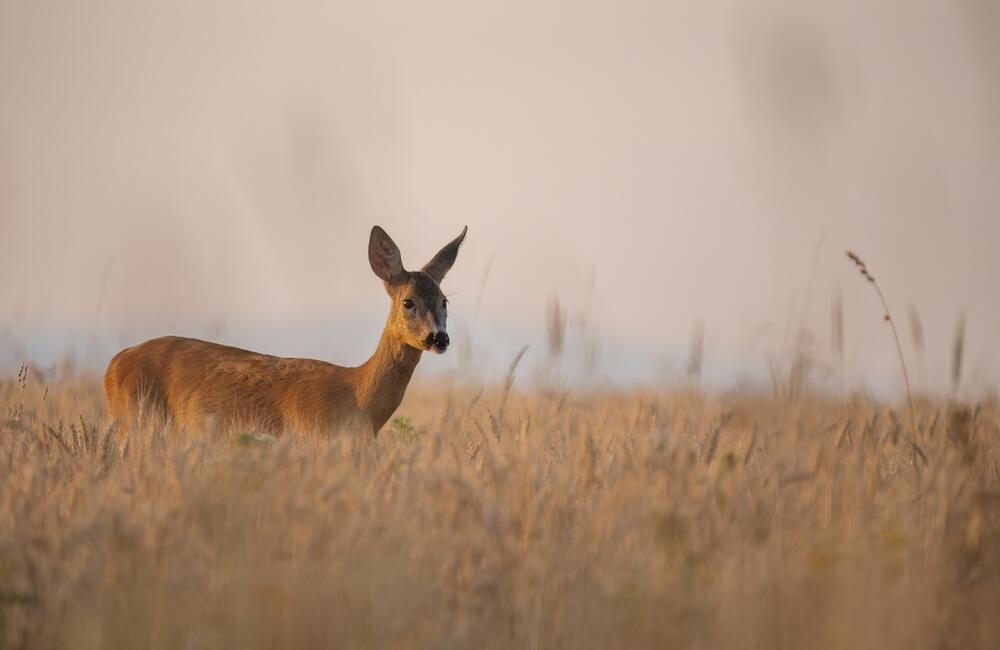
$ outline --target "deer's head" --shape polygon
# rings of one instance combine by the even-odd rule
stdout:
[[[447,309],[447,299],[442,292],[439,285],[453,264],[467,231],[466,226],[458,237],[446,245],[419,271],[406,271],[403,266],[399,249],[386,232],[378,226],[373,226],[369,246],[369,261],[374,272],[383,282],[392,302],[387,328],[395,336],[410,346],[420,350],[444,353],[450,342],[446,329]]]

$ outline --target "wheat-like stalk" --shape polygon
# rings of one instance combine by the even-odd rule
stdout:
[[[903,375],[913,435],[917,434],[917,426],[909,377],[901,342],[895,322],[879,283],[869,271],[865,262],[856,254],[851,251],[846,251],[847,256],[855,265],[864,278],[873,286],[883,307],[884,313],[884,320],[889,323],[894,339]],[[908,440],[914,451],[926,465],[927,457],[915,442]]]
[[[914,352],[920,362],[921,382],[924,390],[928,390],[927,356],[926,355],[926,339],[924,329],[920,315],[916,305],[911,302],[909,306],[909,320]]]
[[[956,399],[962,376],[965,342],[966,317],[964,311],[959,313],[954,334],[952,350],[951,377],[951,385],[952,397]]]
[[[839,388],[842,394],[844,392],[845,378],[845,332],[843,302],[839,289],[834,292],[831,304],[831,344],[834,357],[836,360],[839,377]]]

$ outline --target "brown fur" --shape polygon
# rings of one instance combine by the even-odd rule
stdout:
[[[139,421],[162,420],[189,432],[210,432],[249,429],[277,436],[289,431],[328,433],[344,428],[363,428],[375,436],[397,408],[423,351],[432,349],[424,342],[429,332],[444,332],[447,305],[439,285],[454,261],[466,231],[442,250],[421,272],[404,271],[397,247],[377,225],[372,231],[368,252],[373,271],[382,278],[393,303],[381,339],[372,357],[360,367],[346,368],[318,360],[276,357],[204,341],[171,336],[153,339],[119,352],[110,362],[103,381],[110,415],[127,429]]]

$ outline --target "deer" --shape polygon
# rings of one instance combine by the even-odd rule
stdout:
[[[445,353],[450,341],[446,328],[448,301],[439,285],[453,265],[468,228],[441,249],[420,271],[405,271],[398,246],[379,225],[371,229],[368,248],[370,268],[382,282],[392,305],[375,351],[366,362],[356,367],[345,367],[314,359],[277,357],[197,339],[174,336],[155,338],[118,352],[109,363],[103,381],[111,424],[126,432],[148,417],[190,433],[236,433],[246,429],[278,438],[286,433],[327,434],[347,429],[359,430],[374,439],[399,406],[423,352]]]

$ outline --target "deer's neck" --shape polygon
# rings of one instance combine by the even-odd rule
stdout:
[[[368,361],[357,369],[357,377],[356,388],[359,407],[370,418],[374,435],[385,424],[399,405],[414,371],[421,357],[422,351],[408,345],[392,333],[387,325],[374,353]]]

